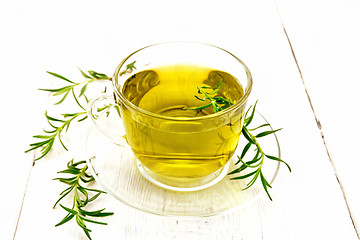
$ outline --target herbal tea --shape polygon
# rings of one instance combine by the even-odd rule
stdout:
[[[142,114],[135,114],[126,108],[122,108],[122,116],[126,130],[128,142],[139,161],[150,170],[162,176],[181,178],[185,179],[204,177],[222,168],[232,156],[238,143],[243,119],[243,111],[232,111],[219,118],[205,117],[213,113],[212,107],[200,110],[191,110],[191,108],[199,107],[209,102],[199,100],[197,86],[207,86],[214,89],[222,82],[218,95],[230,100],[235,104],[244,94],[243,88],[235,78],[228,73],[198,66],[184,65],[170,65],[140,72],[133,75],[125,82],[122,88],[123,95],[132,103],[144,110],[164,116],[164,118],[154,117],[150,118]],[[193,117],[194,121],[188,120]]]

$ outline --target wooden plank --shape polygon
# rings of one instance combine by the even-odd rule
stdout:
[[[48,41],[46,34],[36,35],[45,30],[41,24],[40,17],[36,19],[32,19],[32,13],[28,12],[24,5],[13,2],[0,1],[0,27],[1,31],[0,46],[1,91],[0,98],[2,115],[0,128],[1,136],[1,151],[2,173],[0,174],[1,190],[1,213],[3,216],[0,220],[1,231],[0,236],[1,239],[12,239],[17,226],[24,196],[34,157],[32,153],[25,154],[24,151],[29,148],[29,144],[32,140],[31,136],[41,131],[42,120],[47,101],[47,94],[42,94],[38,92],[37,88],[42,84],[47,66],[55,64],[55,59],[50,63],[48,59],[49,55],[56,54],[56,50],[52,52],[48,50],[53,48],[57,41],[55,37]]]
[[[278,0],[278,5],[298,62],[313,106],[336,174],[343,191],[344,197],[347,202],[352,219],[359,236],[360,210],[359,204],[360,198],[360,191],[357,185],[357,170],[360,166],[359,158],[353,149],[357,149],[358,145],[357,137],[360,133],[360,129],[356,121],[360,116],[360,111],[357,105],[360,101],[357,91],[360,87],[358,67],[360,63],[359,59],[360,49],[359,45],[360,35],[358,30],[360,26],[360,3],[356,1],[286,1]]]
[[[255,82],[251,100],[259,99],[259,111],[265,115],[275,128],[280,127],[285,128],[278,134],[282,149],[282,156],[293,167],[293,173],[289,174],[283,166],[271,191],[274,201],[270,202],[265,195],[249,207],[216,217],[187,219],[162,217],[140,212],[116,201],[110,196],[105,196],[97,202],[95,208],[104,207],[115,212],[114,216],[106,219],[108,226],[91,225],[93,239],[229,239],[357,239],[341,192],[339,188],[311,110],[308,104],[302,83],[276,10],[272,2],[261,0],[257,1],[184,1],[175,3],[166,1],[133,1],[129,7],[125,1],[97,4],[93,2],[72,2],[69,10],[65,4],[60,6],[46,2],[40,13],[36,3],[24,3],[23,8],[35,15],[48,12],[47,21],[37,28],[38,35],[33,40],[39,40],[45,35],[50,42],[60,37],[61,41],[53,44],[42,50],[40,56],[46,56],[49,63],[46,69],[69,76],[76,76],[77,72],[76,66],[86,69],[92,69],[111,74],[118,62],[130,51],[151,43],[167,40],[191,40],[208,42],[229,50],[246,62],[252,72]],[[81,142],[81,128],[73,127],[63,140],[72,147],[69,152],[64,152],[58,143],[48,157],[36,163],[32,170],[19,222],[15,236],[15,240],[30,239],[86,239],[75,223],[70,223],[58,228],[53,227],[64,215],[64,211],[58,208],[53,211],[52,206],[58,195],[63,189],[63,185],[50,180],[56,176],[56,172],[64,168],[65,163],[77,154],[76,141]],[[61,108],[49,104],[47,110],[57,114],[66,108],[75,106],[68,102]],[[60,32],[41,33],[44,28],[50,27],[54,24],[60,28]],[[28,24],[38,23],[43,18],[39,17],[31,20]],[[57,48],[56,55],[43,53]]]

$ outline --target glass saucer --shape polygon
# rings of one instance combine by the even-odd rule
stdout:
[[[243,190],[250,179],[238,180],[230,180],[230,178],[238,176],[238,174],[231,175],[227,175],[220,181],[214,185],[205,189],[196,191],[186,192],[175,191],[163,188],[150,182],[140,173],[138,164],[140,164],[132,152],[129,146],[120,146],[112,142],[98,130],[94,126],[89,128],[86,140],[86,145],[87,163],[91,172],[95,179],[103,188],[107,192],[121,202],[131,207],[147,212],[159,215],[168,216],[175,216],[198,217],[212,216],[220,214],[243,207],[253,202],[261,195],[267,198],[259,178],[253,186],[246,190]],[[276,134],[272,134],[258,139],[263,149],[266,154],[276,156],[280,158],[280,148]],[[269,159],[265,159],[262,169],[263,174],[271,185],[274,181],[280,168],[280,163]],[[234,166],[238,159],[236,155],[240,156],[243,148],[247,142],[243,136],[241,136],[238,148],[229,163],[229,173],[241,165]],[[253,122],[249,125],[256,127],[267,122],[265,118],[259,113],[255,114]],[[253,159],[251,148],[245,157],[245,161]],[[242,175],[247,173],[245,169]],[[266,129],[262,127],[262,132]]]

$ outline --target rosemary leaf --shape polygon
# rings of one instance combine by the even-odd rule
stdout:
[[[266,157],[272,160],[278,161],[284,163],[287,167],[290,173],[292,171],[290,166],[286,162],[279,158],[274,156],[266,155],[265,154]]]
[[[75,215],[73,214],[69,214],[65,216],[60,222],[55,225],[56,227],[61,225],[71,220]]]
[[[231,178],[231,180],[244,179],[249,177],[255,174],[257,171],[256,170],[252,172],[245,175]]]
[[[78,67],[79,70],[84,77],[88,79],[93,79],[91,77],[84,72]]]
[[[274,133],[282,129],[278,129],[276,130],[266,131],[258,134],[254,137],[258,138],[263,137]]]
[[[77,211],[74,210],[66,207],[60,204],[59,204],[62,208],[71,214],[76,215],[78,214]]]
[[[70,83],[73,83],[74,85],[74,82],[56,73],[50,72],[48,71],[46,72],[56,77],[66,81]]]
[[[249,129],[247,130],[252,131],[253,131],[263,127],[270,126],[270,124],[263,124],[255,128]]]
[[[249,143],[247,143],[242,152],[240,158],[239,156],[239,160],[244,158],[245,155],[247,151],[248,151],[252,144],[250,141]]]
[[[249,110],[252,109],[251,115],[249,117],[245,117],[247,116],[247,114],[245,115],[244,126],[247,127],[251,122],[254,116],[255,110],[257,103],[257,101],[256,101],[254,106],[250,106],[249,109]]]

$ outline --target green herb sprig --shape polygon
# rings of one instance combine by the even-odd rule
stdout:
[[[61,138],[63,132],[67,132],[69,128],[71,123],[77,119],[77,122],[81,122],[88,118],[87,113],[84,107],[80,103],[78,99],[75,95],[74,90],[71,90],[73,96],[75,100],[81,111],[73,113],[69,113],[61,114],[63,119],[56,118],[51,116],[50,117],[46,111],[45,116],[49,125],[53,129],[49,130],[43,130],[45,134],[32,136],[36,139],[40,139],[39,141],[31,144],[30,145],[31,148],[25,151],[26,153],[32,151],[36,149],[40,149],[40,156],[34,159],[36,161],[46,156],[50,151],[56,139],[58,139],[64,149],[68,152],[68,148],[65,145]],[[102,112],[106,110],[106,116],[108,116],[110,112],[109,111],[110,108],[113,107],[117,108],[117,105],[113,104],[109,104],[96,110],[98,113]],[[85,95],[84,96],[87,103],[88,101]]]
[[[135,65],[136,61],[132,61],[134,62],[127,64],[125,70],[119,73],[121,74],[118,75],[123,76],[121,75],[132,73],[133,70],[136,69]]]
[[[57,78],[65,81],[71,84],[68,85],[63,87],[62,87],[54,89],[38,89],[47,92],[51,92],[53,96],[62,96],[62,97],[59,101],[54,104],[56,105],[62,103],[70,93],[71,92],[73,92],[75,87],[82,86],[79,92],[78,98],[79,97],[81,97],[85,92],[89,84],[95,81],[104,80],[112,80],[112,77],[110,77],[105,74],[90,70],[86,73],[79,68],[78,68],[85,80],[80,82],[75,82],[59,74],[53,72],[47,71],[47,73]],[[124,71],[120,72],[120,76],[127,73],[131,73],[134,69],[136,69],[135,65],[136,61],[133,62],[128,64],[127,64]]]
[[[60,88],[52,89],[38,89],[44,91],[51,92],[53,96],[62,96],[62,97],[59,101],[54,104],[56,105],[62,103],[66,98],[69,94],[70,92],[74,92],[74,88],[79,86],[82,85],[78,97],[80,97],[84,94],[89,83],[99,80],[111,80],[112,78],[107,76],[106,74],[95,72],[97,71],[88,71],[88,74],[79,69],[82,75],[86,80],[78,83],[71,80],[59,74],[47,71],[47,73],[48,73],[57,78],[65,81],[71,84]]]
[[[268,135],[272,134],[282,129],[264,131],[259,133],[254,136],[251,132],[267,126],[271,128],[270,124],[264,124],[252,129],[248,129],[249,125],[253,119],[257,102],[256,102],[254,106],[250,106],[248,110],[245,115],[244,125],[242,129],[242,133],[248,142],[245,146],[240,156],[237,156],[238,160],[235,165],[242,163],[242,165],[228,174],[229,175],[240,173],[244,170],[248,168],[254,170],[249,173],[235,177],[231,178],[231,180],[236,180],[248,178],[251,178],[244,190],[250,188],[256,181],[260,177],[262,185],[270,200],[272,200],[267,187],[271,188],[271,186],[264,176],[262,170],[262,168],[265,158],[283,163],[287,166],[288,169],[291,173],[291,168],[286,162],[281,159],[277,157],[265,154],[258,141],[258,138],[264,137]],[[244,158],[251,146],[255,146],[255,154],[252,160],[245,162]],[[251,108],[252,110],[250,116],[247,116]]]
[[[231,100],[227,99],[222,96],[218,95],[220,89],[222,85],[222,79],[218,84],[214,90],[212,87],[206,86],[197,87],[198,91],[198,94],[202,94],[204,95],[202,98],[196,95],[194,96],[199,100],[204,102],[206,101],[210,101],[210,103],[204,105],[199,107],[189,108],[186,107],[185,109],[190,110],[195,110],[200,111],[206,108],[211,107],[212,107],[214,113],[218,112],[226,108],[231,106],[233,104]],[[213,91],[208,92],[209,89]]]
[[[88,74],[79,69],[81,73],[86,80],[81,82],[77,83],[59,74],[51,72],[46,72],[57,78],[65,81],[71,84],[64,87],[53,89],[38,89],[44,91],[51,92],[53,96],[62,96],[62,98],[57,102],[53,105],[57,105],[63,102],[70,93],[77,104],[80,108],[80,112],[61,114],[64,119],[61,119],[50,116],[45,111],[45,116],[49,125],[53,129],[49,130],[43,129],[44,133],[40,135],[34,135],[33,138],[41,140],[34,143],[30,144],[30,148],[25,151],[25,153],[38,149],[40,149],[40,156],[34,159],[36,161],[44,157],[49,153],[53,146],[56,139],[58,139],[65,150],[69,150],[67,148],[61,139],[61,134],[69,129],[70,124],[76,119],[78,119],[78,122],[84,121],[87,117],[86,109],[80,104],[80,97],[84,97],[87,104],[89,101],[85,94],[86,89],[88,85],[92,82],[99,80],[113,80],[105,74],[94,71],[88,71]],[[126,73],[131,73],[135,69],[136,69],[135,65],[136,61],[126,65],[126,69],[119,74],[122,75]],[[117,105],[108,105],[104,107],[96,110],[99,112],[104,111],[109,109],[110,107],[114,107],[118,110]],[[82,85],[78,95],[75,94],[75,88]],[[109,113],[107,110],[106,114],[108,117]]]
[[[251,132],[266,126],[270,126],[270,124],[264,124],[252,129],[248,129],[249,125],[253,119],[257,102],[251,107],[246,111],[244,123],[242,130],[242,134],[248,142],[245,146],[240,156],[237,156],[238,160],[235,165],[238,165],[241,161],[242,165],[241,166],[228,174],[229,175],[240,173],[244,170],[248,168],[255,169],[251,172],[237,177],[230,178],[232,179],[230,180],[251,179],[243,190],[250,188],[257,180],[260,176],[260,178],[262,185],[270,200],[272,200],[268,190],[271,186],[265,177],[262,171],[262,168],[265,158],[283,163],[286,165],[291,173],[291,168],[286,162],[281,159],[277,157],[265,154],[260,145],[257,139],[274,133],[282,129],[264,131],[254,136]],[[220,90],[222,83],[221,79],[217,86],[214,88],[206,86],[197,87],[199,95],[200,93],[204,97],[195,96],[198,100],[203,101],[209,101],[211,102],[199,107],[189,108],[184,109],[201,111],[206,108],[212,107],[214,113],[221,111],[233,105],[233,102],[218,94]],[[251,146],[255,146],[255,151],[256,153],[252,160],[246,162],[243,160],[246,153],[247,153]],[[252,108],[250,116],[248,114]]]
[[[107,225],[107,223],[98,221],[88,218],[89,217],[94,218],[105,217],[115,214],[112,212],[104,212],[105,208],[98,210],[93,211],[89,211],[84,209],[88,204],[98,198],[104,192],[100,190],[86,187],[82,186],[81,182],[82,183],[87,184],[94,182],[94,177],[87,173],[88,166],[86,165],[86,161],[81,161],[74,163],[72,160],[67,163],[67,169],[57,172],[60,174],[69,174],[73,177],[61,178],[56,178],[52,180],[57,180],[69,186],[69,187],[60,193],[60,197],[54,204],[53,208],[55,208],[58,203],[67,196],[72,195],[72,207],[67,207],[61,204],[59,204],[61,208],[65,210],[67,214],[60,222],[55,225],[56,227],[61,225],[75,218],[77,225],[82,228],[86,236],[91,240],[90,234],[91,230],[86,226],[85,222],[95,223],[96,224]]]
[[[66,132],[69,128],[71,123],[76,119],[78,119],[78,122],[84,121],[87,117],[85,108],[81,105],[74,92],[74,88],[71,91],[74,98],[77,104],[81,109],[82,111],[71,113],[62,114],[63,119],[56,118],[51,116],[50,117],[46,111],[45,116],[49,125],[52,128],[49,130],[43,130],[45,134],[32,136],[36,139],[40,139],[39,141],[31,144],[29,149],[25,151],[26,153],[32,151],[36,149],[40,149],[40,156],[35,159],[36,161],[46,156],[51,150],[56,139],[58,139],[64,149],[68,150],[61,138],[61,134],[65,131]]]

